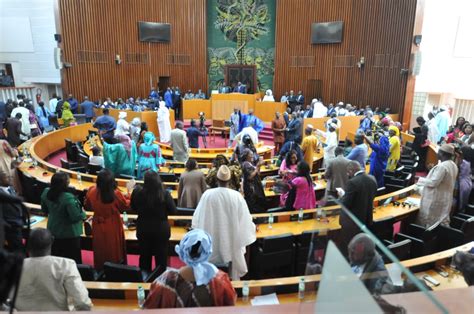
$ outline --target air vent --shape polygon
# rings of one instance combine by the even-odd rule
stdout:
[[[107,52],[99,51],[79,51],[77,52],[78,62],[83,63],[107,63]]]

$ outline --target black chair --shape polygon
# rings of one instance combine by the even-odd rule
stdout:
[[[81,277],[83,281],[98,281],[103,276],[103,272],[96,272],[98,271],[93,268],[93,266],[84,264],[77,264],[77,267]]]
[[[386,194],[386,189],[385,187],[381,187],[377,189],[376,196],[380,196]]]
[[[88,163],[87,168],[88,173],[93,175],[97,175],[97,173],[101,171],[103,169],[102,166]]]
[[[291,276],[293,272],[295,251],[292,234],[284,234],[276,236],[271,236],[260,239],[252,246],[251,263],[251,270],[256,278],[274,278],[278,273],[278,276]]]
[[[406,187],[405,185],[391,184],[385,184],[386,189],[386,193],[391,193],[402,189]]]
[[[78,162],[79,166],[84,167],[86,169],[88,168],[89,160],[89,156],[86,154],[79,152],[78,157]]]
[[[164,268],[158,267],[153,271],[149,274],[138,267],[108,262],[104,262],[104,277],[105,281],[110,282],[151,282],[164,272]]]
[[[38,186],[38,182],[36,179],[25,172],[21,171],[18,171],[23,192],[23,195],[26,201],[32,203],[36,204],[40,204],[41,202],[41,195],[39,192]]]
[[[69,139],[65,139],[65,144],[67,160],[70,162],[78,162],[78,148],[76,144],[74,143]]]
[[[85,168],[80,166],[78,163],[75,163],[67,161],[62,158],[60,159],[61,165],[61,167],[69,170],[81,172],[81,171],[85,172]]]
[[[465,208],[465,214],[467,214],[473,216],[474,216],[474,204],[467,204]]]
[[[376,235],[379,240],[385,240],[392,241],[394,229],[393,226],[395,222],[395,218],[392,216],[390,216],[383,219],[378,220],[373,222],[373,224],[371,227],[372,232]]]
[[[193,216],[195,210],[194,208],[190,208],[178,207],[175,209],[177,210],[176,215],[179,216]]]
[[[408,239],[395,243],[390,243],[387,247],[397,258],[398,260],[402,261],[410,258],[412,242],[412,241]],[[389,263],[393,262],[393,261],[389,259],[384,253],[381,254],[384,260],[384,263]]]
[[[441,251],[456,247],[469,242],[474,241],[474,216],[467,219],[464,219],[460,217],[453,216],[451,219],[451,224],[448,226],[441,225],[438,231],[438,236],[440,240],[438,244],[438,251]]]
[[[399,242],[407,239],[412,241],[411,258],[419,257],[434,253],[438,245],[438,230],[441,222],[438,222],[428,228],[425,228],[416,224],[411,224],[406,228],[405,233],[399,233],[395,235],[395,242]]]
[[[286,208],[287,207],[282,206],[284,207],[276,207],[267,209],[267,213],[276,213],[288,211]]]
[[[177,182],[178,180],[175,174],[173,173],[166,173],[160,172],[157,174],[159,174],[162,181],[163,182]]]
[[[305,231],[300,235],[295,237],[295,275],[305,275],[306,266],[308,263],[309,256],[309,252],[311,245],[312,239],[314,243],[318,236],[318,230],[308,230],[310,231]],[[313,250],[317,249],[314,244],[313,242]]]

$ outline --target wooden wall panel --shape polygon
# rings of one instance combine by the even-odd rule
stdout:
[[[409,68],[410,55],[413,39],[413,33],[417,0],[278,0],[276,18],[276,44],[274,94],[278,96],[291,89],[311,92],[308,84],[309,80],[322,80],[321,96],[326,103],[341,101],[348,102],[354,105],[367,105],[392,108],[392,112],[402,112],[404,101],[408,75],[400,73],[401,69]],[[343,42],[339,44],[311,45],[311,23],[316,22],[324,22],[344,20]],[[310,67],[291,66],[291,60],[302,56],[314,56],[314,66]],[[361,56],[365,56],[365,65],[363,69],[359,69],[356,64]],[[310,98],[316,95],[306,95],[306,102],[310,103]],[[385,57],[380,57],[383,53]]]
[[[207,89],[206,33],[206,0],[59,0],[59,5],[60,28],[62,37],[63,60],[72,64],[72,68],[62,69],[62,83],[64,94],[71,92],[77,97],[88,95],[90,99],[147,96],[151,85],[156,86],[159,76],[169,76],[171,86],[178,85],[182,91],[189,89],[196,91],[200,88]],[[171,23],[171,43],[145,43],[138,40],[138,21]],[[118,54],[123,62],[117,66],[114,58]],[[185,64],[169,64],[170,60],[184,61]],[[87,56],[87,62],[80,62],[82,57]],[[175,58],[169,56],[178,55],[185,57]]]

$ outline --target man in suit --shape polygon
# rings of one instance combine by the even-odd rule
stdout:
[[[175,125],[175,129],[171,130],[170,140],[170,144],[173,150],[173,159],[180,162],[187,162],[189,155],[189,148],[187,136],[186,132],[183,130],[184,128],[183,122],[177,121]]]
[[[234,92],[241,93],[245,94],[246,92],[246,86],[244,85],[239,81],[237,84],[238,85],[234,88]]]
[[[309,104],[306,108],[306,109],[303,114],[303,118],[312,118],[313,116],[313,110],[311,106]]]
[[[288,105],[291,109],[292,112],[295,111],[297,104],[297,100],[296,95],[295,95],[293,90],[290,90],[290,93],[288,97],[287,96],[287,101]]]
[[[285,141],[295,141],[299,143],[301,143],[302,131],[302,124],[297,112],[293,112],[291,116],[292,118],[290,121],[286,130],[286,136]]]
[[[304,108],[304,97],[301,90],[300,92],[299,90],[298,95],[296,98],[297,105],[298,107],[298,111],[300,108]]]
[[[219,93],[221,94],[225,94],[230,92],[230,88],[227,86],[225,82],[224,82],[222,86],[219,89]]]
[[[346,185],[345,193],[343,193],[341,201],[342,205],[349,211],[363,224],[370,228],[373,222],[373,203],[377,190],[377,183],[374,177],[365,173],[365,172],[357,161],[350,161],[347,167],[347,174],[349,179]],[[339,249],[344,256],[348,255],[347,248],[349,243],[354,236],[361,232],[360,229],[346,213],[345,211],[341,211],[339,222],[341,226]]]
[[[325,178],[327,181],[326,193],[326,197],[329,196],[337,197],[337,188],[345,189],[348,179],[347,170],[347,166],[349,163],[351,161],[343,156],[344,148],[338,146],[335,150],[335,155],[336,157],[329,161],[325,171]]]
[[[85,114],[86,120],[86,122],[91,122],[93,117],[95,116],[94,109],[93,111],[94,103],[89,100],[88,96],[84,96],[84,102],[81,103],[80,106],[82,113]]]

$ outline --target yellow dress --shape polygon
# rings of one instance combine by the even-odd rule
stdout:
[[[391,137],[390,137],[389,141],[390,145],[390,155],[387,164],[387,171],[394,171],[397,167],[398,162],[400,158],[400,150],[401,152],[400,143],[400,138],[396,135]]]
[[[305,137],[302,143],[302,147],[301,148],[304,155],[304,161],[308,163],[310,168],[310,172],[312,172],[314,157],[317,151],[318,141],[316,137],[317,136],[311,135]]]

